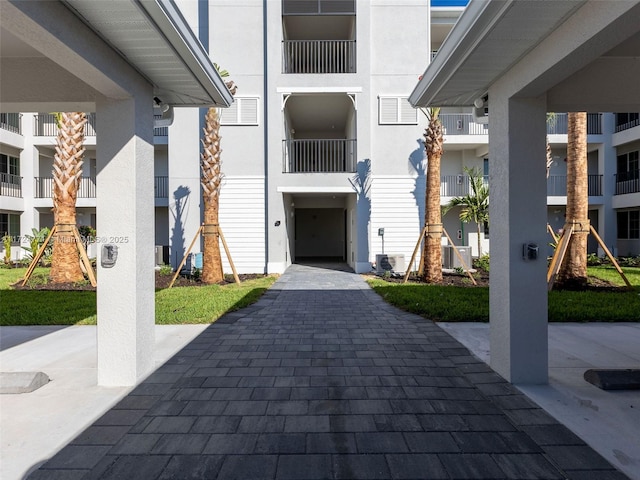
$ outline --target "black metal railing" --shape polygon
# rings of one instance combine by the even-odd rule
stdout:
[[[356,42],[352,40],[285,40],[283,44],[283,73],[300,74],[333,74],[356,73]]]
[[[0,173],[0,196],[5,196],[18,198],[22,198],[22,178],[21,176],[5,173]]]
[[[47,113],[39,113],[34,116],[34,136],[57,136],[58,131],[58,127],[55,114]],[[87,113],[87,121],[84,128],[84,136],[96,136],[96,132],[95,128],[96,122],[96,117],[95,113]]]
[[[640,192],[640,170],[636,170],[634,171],[626,172],[615,174],[615,195],[627,194]]]
[[[355,172],[356,166],[356,139],[302,139],[298,140],[283,140],[283,173],[321,173],[344,172]]]
[[[22,134],[21,127],[21,121],[22,113],[0,113],[0,128],[18,134]]]

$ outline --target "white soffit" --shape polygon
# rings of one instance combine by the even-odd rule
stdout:
[[[413,106],[471,106],[475,99],[485,94],[490,86],[498,77],[521,59],[587,1],[585,0],[541,0],[531,1],[509,0],[471,0],[408,99]]]
[[[234,100],[204,49],[172,0],[62,0],[68,7],[154,86],[154,94],[165,103],[178,107],[215,106],[228,107]]]

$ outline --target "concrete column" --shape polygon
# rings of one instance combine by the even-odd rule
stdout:
[[[196,233],[202,222],[200,179],[200,140],[202,133],[200,122],[200,110],[196,108],[176,108],[174,112],[174,123],[169,127],[168,148],[169,194],[169,224],[170,264],[174,269],[178,267]],[[197,241],[191,253],[201,252],[201,242]]]
[[[491,279],[490,298],[490,352],[492,368],[512,383],[541,384],[548,382],[547,295],[545,246],[548,241],[546,223],[545,120],[546,98],[510,98],[500,96],[498,91],[489,91],[490,111],[489,133],[491,141],[490,148]],[[524,244],[536,244],[539,248],[538,259],[523,260]]]
[[[107,99],[97,103],[97,130],[99,134],[97,145],[97,229],[99,233],[97,307],[98,384],[105,386],[132,386],[151,372],[154,365],[153,357],[155,312],[154,291],[154,170],[152,93],[150,89],[127,99]],[[107,244],[117,247],[117,261],[110,269],[100,265],[105,259],[103,248]]]

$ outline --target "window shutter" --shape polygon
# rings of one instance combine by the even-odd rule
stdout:
[[[258,108],[258,97],[236,97],[233,104],[229,107],[225,109],[221,109],[221,116],[220,120],[222,125],[259,125]]]
[[[406,124],[417,124],[417,109],[413,108],[406,97],[402,98],[398,98],[400,116],[399,123]]]
[[[418,123],[417,114],[417,110],[412,107],[408,101],[407,97],[379,97],[379,124],[405,124],[410,125]]]

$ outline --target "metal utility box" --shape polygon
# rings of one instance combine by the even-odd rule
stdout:
[[[376,271],[378,274],[382,274],[387,271],[391,273],[405,273],[406,270],[404,254],[376,254]]]

